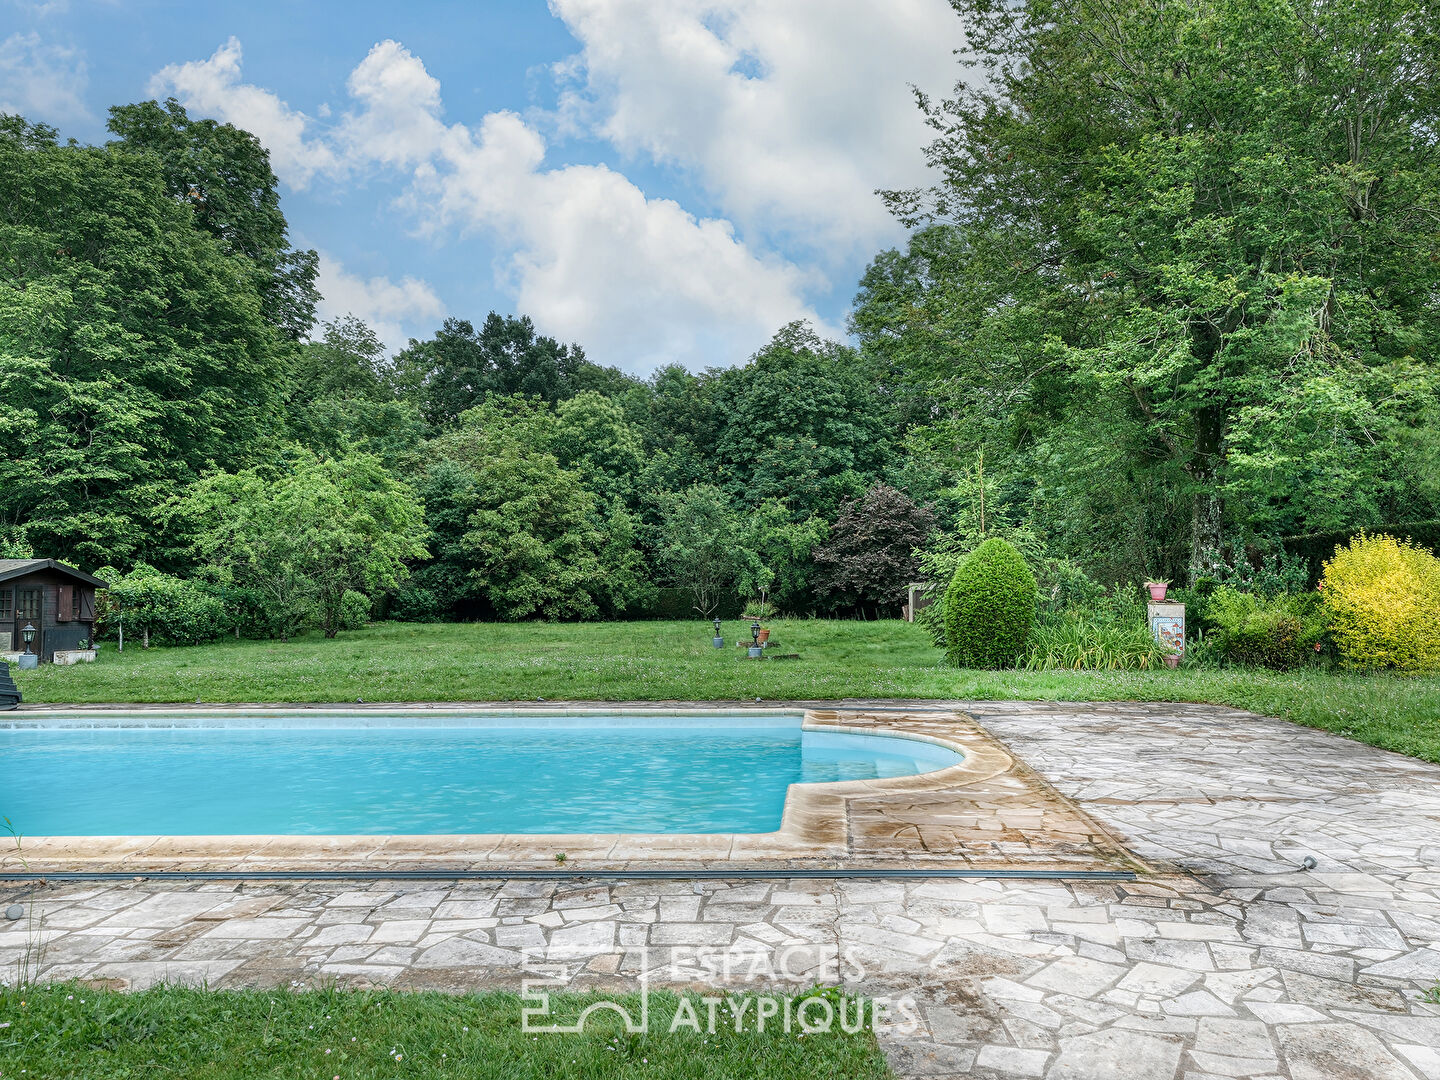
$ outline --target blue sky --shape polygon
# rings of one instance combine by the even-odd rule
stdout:
[[[0,0],[0,109],[48,122],[81,141],[101,141],[108,105],[173,94],[192,111],[250,129],[270,148],[295,242],[321,251],[325,316],[354,311],[393,345],[432,331],[446,314],[480,319],[490,310],[530,313],[542,330],[583,345],[593,359],[642,374],[672,360],[693,368],[739,363],[790,318],[808,318],[824,332],[840,335],[859,275],[873,253],[904,238],[872,191],[926,182],[920,150],[926,138],[908,86],[944,93],[956,80],[960,25],[944,0],[563,0],[493,3],[191,3]]]

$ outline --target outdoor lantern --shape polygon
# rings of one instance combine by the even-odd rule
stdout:
[[[33,624],[28,623],[21,631],[21,636],[26,646],[26,653],[31,652],[31,646],[35,639],[37,631]]]
[[[761,626],[757,620],[751,623],[752,641],[758,645]]]
[[[714,635],[712,641],[713,648],[721,648],[724,646],[724,639],[721,632],[722,624],[720,617],[712,619],[714,628]]]

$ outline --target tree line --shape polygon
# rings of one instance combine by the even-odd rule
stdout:
[[[582,345],[547,338],[522,314],[451,320],[392,355],[358,318],[315,325],[315,253],[292,249],[267,155],[252,135],[155,101],[111,109],[108,143],[83,147],[15,116],[0,119],[0,547],[126,572],[140,565],[244,595],[266,634],[340,625],[346,592],[364,594],[377,612],[410,619],[581,619],[736,612],[742,603],[797,613],[894,615],[912,576],[947,582],[964,555],[992,535],[1007,538],[1035,568],[1042,596],[1096,596],[1104,586],[1147,578],[1244,584],[1304,539],[1380,528],[1433,530],[1440,515],[1440,201],[1437,15],[1430,0],[1367,0],[1360,4],[1163,4],[1156,0],[958,0],[972,67],[948,98],[919,97],[933,128],[934,186],[885,195],[910,232],[904,246],[877,254],[860,281],[847,343],[824,341],[798,323],[734,366],[695,373],[670,365],[643,379],[588,361]]]

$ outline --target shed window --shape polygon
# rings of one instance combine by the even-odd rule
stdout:
[[[13,594],[10,588],[0,589],[0,620],[6,620],[13,617]]]
[[[42,618],[42,590],[38,588],[22,588],[17,591],[17,597],[15,615],[16,619],[36,620]]]
[[[82,618],[82,596],[83,590],[78,586],[71,589],[71,619],[78,620]]]

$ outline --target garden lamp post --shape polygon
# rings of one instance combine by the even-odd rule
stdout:
[[[29,670],[37,667],[39,658],[33,651],[32,646],[37,634],[36,628],[29,622],[21,630],[21,638],[25,645],[25,651],[18,660],[17,667],[22,670]]]
[[[713,648],[723,648],[724,644],[724,639],[721,632],[722,623],[720,617],[713,618],[714,634],[712,641]]]
[[[748,657],[758,659],[762,657],[762,649],[759,642],[759,635],[761,628],[759,621],[755,621],[751,623],[752,643],[747,652]]]

